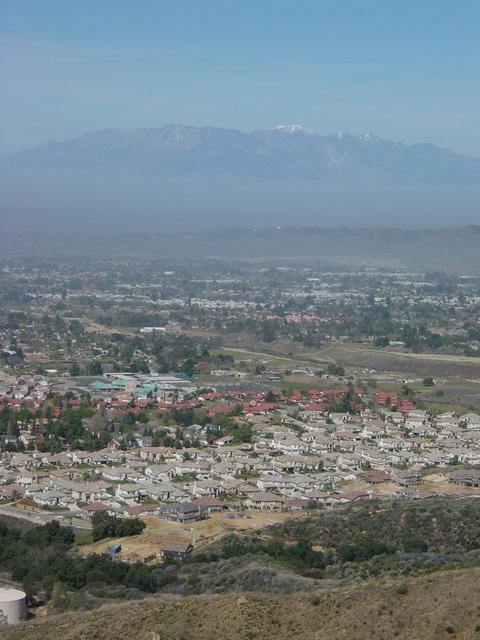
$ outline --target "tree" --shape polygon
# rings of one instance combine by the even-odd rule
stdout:
[[[192,376],[194,369],[194,362],[192,358],[187,358],[183,363],[183,364],[181,368],[181,372],[190,377]]]
[[[104,512],[96,512],[92,518],[92,535],[94,542],[106,538],[127,536],[134,535],[141,533],[145,527],[145,523],[141,520],[137,518],[129,519],[118,519],[114,516],[111,516]]]
[[[272,403],[277,402],[278,398],[278,396],[271,390],[267,392],[267,393],[265,396],[265,401],[269,403]]]
[[[88,365],[88,374],[91,375],[101,375],[102,373],[102,369],[100,361],[96,360],[91,362]]]
[[[343,377],[345,376],[345,372],[344,368],[340,365],[336,363],[331,363],[330,365],[329,363],[327,370],[330,375],[334,375],[336,376]]]
[[[275,328],[273,322],[268,320],[263,320],[261,328],[261,339],[265,342],[273,342],[276,338]]]
[[[70,367],[69,372],[71,377],[77,377],[81,375],[81,370],[79,365],[77,364],[79,363],[73,363]]]

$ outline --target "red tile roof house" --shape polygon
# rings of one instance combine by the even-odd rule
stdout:
[[[251,405],[250,403],[243,403],[243,409],[246,414],[259,415],[263,415],[267,413],[276,409],[279,405],[276,403],[269,403],[263,402],[255,405]]]
[[[376,401],[379,406],[385,406],[389,404],[394,405],[398,405],[398,398],[397,393],[393,392],[380,391],[375,394]]]

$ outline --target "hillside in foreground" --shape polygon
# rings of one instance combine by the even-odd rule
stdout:
[[[393,581],[378,579],[348,588],[291,595],[241,594],[191,597],[166,601],[156,597],[139,603],[125,603],[85,613],[52,616],[0,633],[1,640],[78,640],[86,638],[100,640],[180,640],[260,640],[301,638],[305,640],[376,639],[439,640],[443,638],[470,639],[480,637],[480,609],[478,599],[479,568],[466,570],[444,571],[418,577]]]

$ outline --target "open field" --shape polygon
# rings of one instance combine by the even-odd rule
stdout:
[[[327,360],[334,361],[349,367],[359,367],[381,371],[389,371],[400,374],[423,377],[429,375],[435,377],[447,378],[451,377],[480,378],[480,360],[463,356],[443,354],[412,353],[388,350],[352,344],[336,344],[327,346],[321,350],[311,352],[311,357],[323,361]]]
[[[86,331],[91,332],[97,332],[101,334],[109,335],[113,333],[119,333],[125,335],[132,335],[135,333],[134,329],[123,327],[118,327],[108,326],[104,324],[101,324],[89,318],[83,316],[78,318],[62,318],[69,322],[73,320],[79,320],[85,328]]]
[[[468,380],[466,385],[462,384],[466,381],[455,381],[449,380],[434,386],[436,387],[424,388],[416,395],[417,401],[427,404],[430,407],[435,406],[441,411],[447,411],[451,408],[457,410],[476,411],[480,405],[480,384],[473,385]]]
[[[383,349],[355,343],[329,343],[320,348],[306,348],[298,343],[284,340],[277,340],[267,345],[249,337],[224,336],[224,350],[233,354],[237,352],[267,359],[274,357],[287,360],[291,363],[317,364],[325,366],[329,363],[336,362],[348,367],[354,367],[421,376],[431,375],[445,378],[452,377],[462,377],[468,379],[480,378],[480,359],[459,355],[454,355],[438,353],[414,353],[388,348]]]
[[[192,329],[194,328],[186,328],[181,331],[186,335],[192,337],[205,337],[203,338],[219,337],[221,334],[218,332],[208,329],[198,328]]]
[[[297,363],[307,363],[307,361],[303,361],[299,358],[289,357],[288,354],[279,356],[269,353],[261,351],[249,350],[233,347],[221,347],[223,348],[213,349],[211,353],[222,353],[226,355],[231,355],[236,360],[247,360],[253,358],[264,359],[272,366],[292,366]]]
[[[167,597],[153,597],[138,603],[128,602],[106,606],[94,611],[53,615],[0,632],[0,640],[133,640],[255,640],[347,640],[443,640],[450,637],[459,640],[473,640],[480,637],[480,610],[478,604],[478,583],[480,579],[480,568],[463,570],[443,571],[418,577],[370,580],[354,586],[284,595],[276,595],[255,593],[193,596],[185,598]]]

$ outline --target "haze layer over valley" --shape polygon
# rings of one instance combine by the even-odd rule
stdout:
[[[239,130],[173,124],[162,128],[106,129],[61,142],[50,142],[38,147],[0,157],[1,219],[6,226],[20,220],[30,228],[39,230],[51,223],[64,230],[84,229],[86,224],[97,231],[178,231],[186,229],[201,230],[232,225],[269,227],[273,225],[346,226],[450,227],[454,211],[456,224],[476,223],[480,191],[480,160],[427,144],[407,145],[382,139],[367,133],[356,135],[345,131],[323,137],[300,125],[284,125],[269,129]]]

